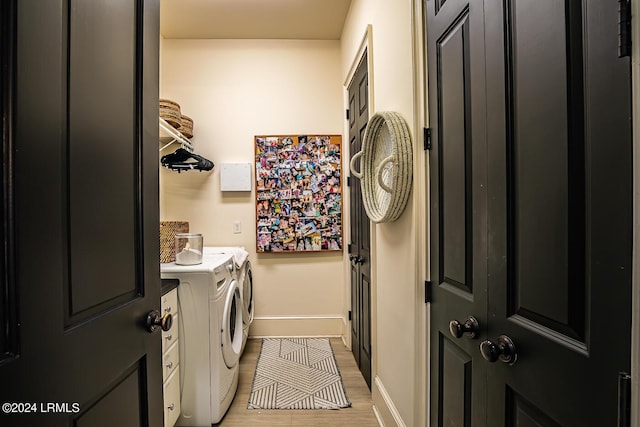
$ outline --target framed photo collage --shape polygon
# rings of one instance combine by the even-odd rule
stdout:
[[[341,135],[272,135],[274,136],[255,136],[257,253],[274,252],[298,252],[341,251],[343,243],[342,220],[341,158],[342,140]]]

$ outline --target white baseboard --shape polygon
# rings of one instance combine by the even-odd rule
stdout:
[[[372,396],[374,407],[374,412],[381,426],[407,427],[380,379],[380,378],[376,376],[374,380],[374,386],[372,390]]]
[[[344,345],[350,350],[351,350],[351,345],[350,326],[350,322],[345,315],[342,318],[342,330],[341,337]]]
[[[343,343],[347,349],[351,351],[351,348],[347,341],[346,337],[344,336],[346,335],[342,335],[341,338],[343,342]]]
[[[338,315],[323,315],[319,316],[255,316],[249,330],[250,337],[324,337],[342,337],[344,316]]]
[[[373,404],[372,409],[373,411],[377,421],[380,427],[386,427],[382,418],[375,404],[374,406]]]

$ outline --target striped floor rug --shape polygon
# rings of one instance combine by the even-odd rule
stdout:
[[[262,346],[257,364],[247,409],[337,409],[352,406],[346,395],[345,388],[329,340],[325,338],[292,338],[288,339],[263,339]]]

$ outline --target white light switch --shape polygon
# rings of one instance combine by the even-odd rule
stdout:
[[[233,224],[233,233],[236,234],[241,234],[241,222],[239,221],[234,221]]]

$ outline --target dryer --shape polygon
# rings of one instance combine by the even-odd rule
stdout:
[[[248,337],[249,328],[253,320],[254,314],[253,279],[253,274],[251,268],[251,263],[249,259],[249,253],[242,247],[234,247],[208,246],[203,248],[204,255],[211,254],[232,254],[235,262],[238,281],[240,285],[243,305],[243,333],[242,338],[241,354],[243,353]]]
[[[243,330],[241,288],[236,277],[234,262],[230,254],[211,254],[203,253],[203,264],[184,266],[173,263],[161,264],[161,278],[177,278],[180,282],[178,289],[178,302],[180,313],[180,334],[181,414],[176,426],[202,426],[218,423],[227,411],[237,391],[239,368],[239,359],[242,343]]]
[[[242,289],[243,307],[243,334],[241,350],[241,354],[243,353],[248,337],[249,328],[253,320],[254,314],[253,282],[253,274],[251,268],[251,264],[248,258],[240,268],[238,274],[238,280]]]

